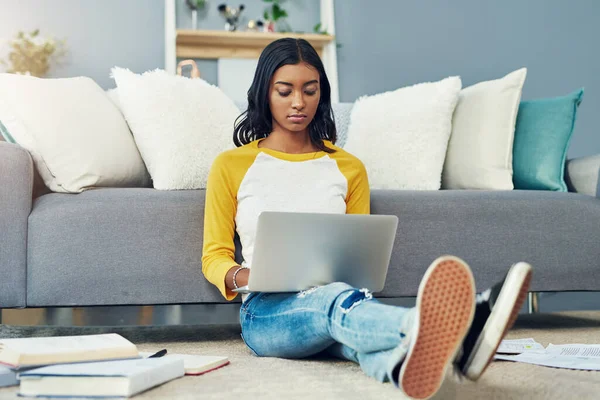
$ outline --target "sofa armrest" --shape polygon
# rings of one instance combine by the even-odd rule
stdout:
[[[583,157],[568,160],[566,165],[565,176],[565,180],[570,191],[589,195],[600,198],[600,154]]]
[[[0,308],[25,307],[26,303],[26,280],[27,236],[28,218],[31,211],[34,168],[32,159],[29,153],[20,146],[0,141],[0,296]]]

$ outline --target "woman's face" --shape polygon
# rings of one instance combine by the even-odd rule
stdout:
[[[273,130],[282,129],[291,132],[306,132],[308,126],[314,117],[320,100],[320,84],[318,71],[314,67],[302,61],[301,63],[293,65],[285,65],[276,70],[270,82],[269,99],[269,104],[273,119]]]

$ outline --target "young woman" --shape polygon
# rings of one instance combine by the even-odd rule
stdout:
[[[434,261],[425,274],[419,288],[416,307],[411,309],[381,304],[366,290],[359,290],[340,281],[298,293],[252,293],[244,296],[240,314],[243,340],[255,355],[288,358],[302,358],[324,351],[359,364],[365,373],[381,381],[392,381],[410,397],[424,399],[434,395],[441,385],[447,367],[453,364],[471,379],[477,379],[488,365],[503,336],[513,323],[524,301],[531,275],[531,267],[525,263],[519,263],[510,268],[505,280],[476,298],[472,274],[466,263],[456,257],[444,256]],[[248,284],[258,215],[264,211],[274,211],[369,214],[370,210],[370,194],[366,170],[360,160],[335,145],[336,133],[330,99],[330,86],[321,61],[313,47],[305,40],[288,38],[276,41],[265,48],[260,57],[252,85],[248,92],[248,108],[236,122],[233,139],[237,148],[223,153],[216,158],[211,169],[206,192],[205,225],[202,270],[207,279],[216,286],[227,300],[235,298],[233,290]],[[237,230],[240,238],[244,262],[239,266],[234,259],[234,236]]]

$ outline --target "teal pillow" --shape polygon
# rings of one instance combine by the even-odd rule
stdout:
[[[524,101],[520,103],[516,124],[513,148],[513,181],[515,189],[536,190],[549,190],[566,192],[567,188],[564,178],[564,171],[567,153],[575,122],[578,107],[581,102],[584,90],[583,88],[571,94],[563,97]]]
[[[0,122],[0,134],[4,139],[6,142],[15,144],[16,142],[13,137],[12,137],[8,131],[8,129],[3,125],[1,121]]]

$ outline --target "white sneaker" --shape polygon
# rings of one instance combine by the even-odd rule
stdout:
[[[490,363],[497,349],[503,338],[514,323],[527,296],[532,275],[532,267],[528,263],[520,262],[511,267],[503,280],[477,296],[475,316],[471,327],[463,344],[462,354],[456,362],[463,375],[472,380],[477,380],[482,374]]]

